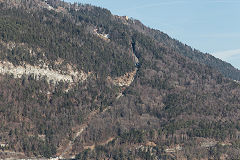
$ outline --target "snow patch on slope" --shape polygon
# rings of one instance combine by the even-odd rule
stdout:
[[[110,41],[109,36],[110,38],[109,34],[102,33],[98,33],[98,29],[94,29],[94,32],[93,33],[102,39],[106,41]]]

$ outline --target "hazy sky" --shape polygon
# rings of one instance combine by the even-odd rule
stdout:
[[[73,2],[86,3],[106,8],[110,10],[113,14],[132,17],[141,21],[146,25],[152,28],[158,29],[166,33],[172,37],[195,48],[200,50],[200,51],[209,53],[230,63],[234,66],[240,69],[240,0],[66,0],[64,1]]]

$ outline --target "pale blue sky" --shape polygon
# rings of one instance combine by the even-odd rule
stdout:
[[[164,32],[172,37],[197,49],[205,53],[206,52],[231,63],[234,67],[240,68],[240,0],[117,0],[66,0],[64,1],[72,2],[87,3],[109,9],[114,15],[126,15],[142,21],[146,25]]]

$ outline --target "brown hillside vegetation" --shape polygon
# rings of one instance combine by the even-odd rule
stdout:
[[[112,15],[108,10],[90,5],[72,4],[66,3],[59,0],[8,0],[0,1],[0,159],[13,158],[33,158],[37,159],[54,157],[58,159],[109,159],[113,160],[132,159],[167,159],[238,159],[240,154],[240,86],[238,82],[240,75],[239,71],[228,64],[208,55],[204,54],[169,37],[163,33],[146,27],[136,20],[129,18]]]

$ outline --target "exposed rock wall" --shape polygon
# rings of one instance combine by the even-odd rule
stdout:
[[[68,69],[66,73],[64,74],[59,71],[49,69],[46,65],[44,68],[42,68],[38,66],[34,66],[27,64],[26,64],[19,66],[14,66],[11,62],[5,61],[0,61],[0,74],[11,74],[15,77],[13,78],[20,78],[25,75],[27,76],[32,75],[38,80],[45,77],[47,81],[56,84],[56,83],[61,81],[71,83],[82,81],[85,81],[89,75],[90,74],[85,73],[82,71],[76,71]]]
[[[135,70],[133,72],[125,73],[123,76],[117,77],[113,79],[110,77],[107,78],[114,84],[114,85],[122,87],[125,86],[131,86],[129,85],[133,82],[134,78],[135,74],[136,76],[137,68],[135,68]]]

